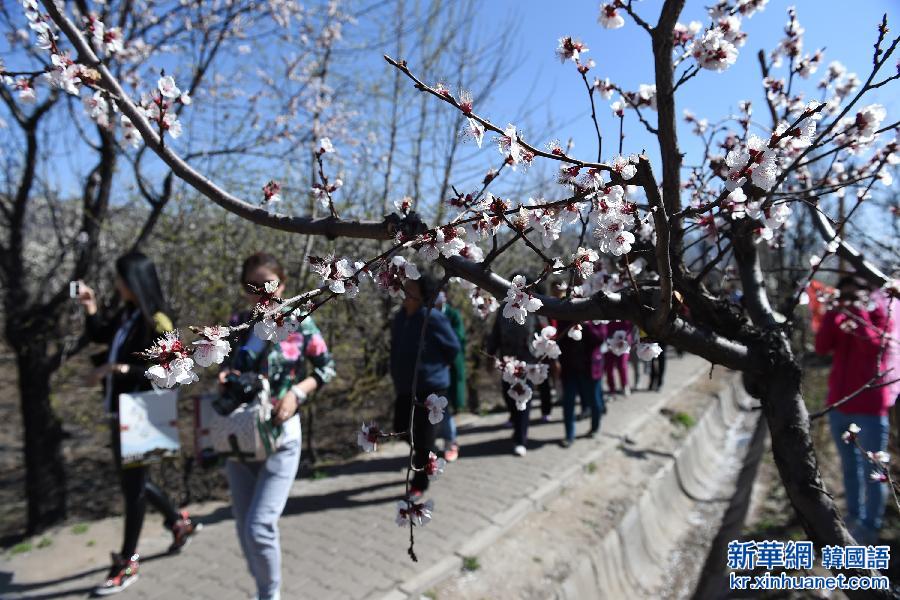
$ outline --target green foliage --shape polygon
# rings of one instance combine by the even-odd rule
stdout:
[[[79,523],[72,526],[71,530],[73,534],[80,535],[86,533],[89,529],[89,525],[86,523]]]
[[[468,572],[473,572],[479,570],[481,566],[477,557],[471,556],[467,556],[463,558],[462,570]]]
[[[696,419],[691,415],[685,412],[681,411],[677,411],[671,415],[670,420],[672,423],[683,427],[689,429],[693,427],[696,423]]]
[[[37,547],[38,549],[42,549],[50,546],[54,543],[52,539],[48,537],[44,537],[37,543]]]
[[[15,545],[10,549],[10,554],[16,555],[28,552],[32,550],[32,542],[22,542]]]

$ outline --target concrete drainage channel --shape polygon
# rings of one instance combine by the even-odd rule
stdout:
[[[477,597],[515,597],[573,599],[606,598],[689,598],[726,512],[732,514],[738,474],[746,471],[745,456],[760,413],[749,409],[750,400],[743,391],[739,378],[732,372],[713,388],[698,392],[708,398],[708,404],[688,433],[671,449],[669,457],[627,501],[627,509],[615,515],[613,524],[596,538],[558,556],[565,567],[553,573],[531,574],[521,587],[504,591],[505,569],[496,572],[498,579],[483,571],[476,577],[490,587],[475,589],[458,580],[464,558],[519,551],[516,545],[529,538],[507,538],[511,527],[531,515],[554,514],[556,498],[571,486],[578,486],[587,468],[603,460],[616,445],[605,445],[585,455],[527,497],[522,498],[451,555],[391,591],[382,600],[430,597],[462,598]],[[652,421],[669,401],[662,399],[619,432],[620,439],[628,440]],[[671,391],[669,397],[697,393],[691,391],[707,374],[703,367]]]
[[[703,529],[703,551],[715,535],[720,521],[736,490],[737,475],[742,470],[750,439],[760,414],[749,409],[750,400],[741,388],[739,379],[735,377],[716,394],[717,400],[707,409],[676,454],[675,460],[659,471],[641,496],[597,546],[585,550],[579,563],[573,566],[569,576],[548,592],[547,597],[561,600],[595,598],[654,598],[690,596],[705,555],[692,554],[690,561],[683,560],[681,546],[693,535],[692,546],[697,547],[697,529]]]

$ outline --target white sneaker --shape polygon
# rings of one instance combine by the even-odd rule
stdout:
[[[518,445],[514,447],[513,453],[518,456],[521,457],[525,456],[527,451],[524,445]]]
[[[624,390],[624,395],[625,397],[629,397],[631,395],[631,391],[630,387],[625,387]]]

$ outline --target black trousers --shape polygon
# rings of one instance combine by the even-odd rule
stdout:
[[[437,429],[428,419],[428,410],[421,406],[416,406],[413,418],[413,433],[415,448],[413,456],[413,465],[418,469],[423,469],[427,463],[429,452],[434,452]],[[413,397],[409,394],[397,394],[395,404],[393,428],[393,432],[404,432],[409,430],[409,417]],[[412,486],[424,492],[428,488],[429,482],[427,475],[422,470],[414,472],[411,482]],[[446,390],[435,390],[416,393],[419,402],[424,402],[430,393],[446,396]],[[443,418],[447,418],[446,410]]]
[[[551,391],[553,383],[552,377],[548,376],[546,380],[538,386],[540,398],[541,414],[546,417],[551,414],[553,406],[553,400]]]
[[[663,383],[666,364],[666,344],[660,344],[662,351],[660,355],[651,361],[650,368],[650,384],[649,389],[657,390],[661,389]]]
[[[526,446],[529,421],[529,414],[531,406],[531,400],[529,400],[524,410],[520,411],[517,409],[515,401],[509,395],[510,384],[504,381],[502,384],[503,395],[510,415],[510,419],[513,425],[513,441],[515,445]]]
[[[120,474],[120,482],[125,504],[125,518],[124,535],[121,552],[122,556],[127,559],[136,553],[148,501],[164,516],[164,526],[170,529],[181,516],[171,500],[164,491],[150,480],[149,468],[140,466],[136,467],[122,468],[119,429],[119,422],[116,418],[111,420],[112,436],[112,447],[116,466]]]

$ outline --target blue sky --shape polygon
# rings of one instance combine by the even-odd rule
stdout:
[[[558,37],[569,35],[582,39],[591,50],[586,56],[596,60],[595,76],[609,77],[627,89],[636,90],[640,83],[653,83],[652,58],[649,36],[626,16],[626,26],[617,30],[606,30],[597,23],[598,1],[549,2],[496,0],[484,3],[484,21],[500,27],[513,13],[520,21],[517,70],[503,83],[487,106],[476,107],[496,123],[506,123],[508,115],[517,114],[530,91],[529,105],[539,102],[544,107],[535,117],[551,116],[558,125],[555,136],[564,141],[571,137],[575,142],[575,154],[590,160],[596,157],[596,139],[590,119],[590,108],[584,86],[571,61],[562,66],[554,54]],[[871,64],[877,24],[886,11],[890,22],[900,17],[900,7],[895,0],[865,0],[848,4],[845,0],[811,0],[796,2],[770,0],[765,10],[744,21],[742,29],[750,34],[736,64],[724,73],[704,71],[680,89],[677,98],[678,116],[685,107],[713,122],[734,112],[740,99],[753,100],[757,116],[763,120],[765,110],[756,55],[759,49],[771,50],[783,36],[788,6],[796,5],[800,24],[806,29],[804,52],[825,47],[825,64],[836,59],[864,79]],[[626,152],[637,152],[646,147],[656,157],[655,143],[631,114],[626,121]],[[608,102],[600,100],[601,129],[604,134],[605,159],[617,144],[617,121],[608,109]],[[880,102],[888,108],[888,120],[900,113],[900,101],[891,85],[872,93],[869,102]],[[688,0],[680,21],[698,20],[709,23],[703,7],[711,2]],[[635,3],[637,10],[648,22],[655,23],[662,1],[646,0]],[[686,126],[679,135],[689,163],[699,148]],[[820,70],[805,83],[812,94],[824,68]],[[894,21],[892,29],[896,31],[900,25]],[[530,140],[542,144],[548,140]]]
[[[617,30],[605,30],[596,22],[600,1],[580,0],[549,2],[534,0],[481,0],[477,20],[471,24],[472,31],[488,40],[504,30],[513,32],[513,41],[507,51],[514,58],[516,67],[504,77],[488,100],[475,98],[476,111],[502,126],[511,121],[526,132],[526,140],[541,147],[552,138],[575,141],[574,154],[590,160],[596,159],[596,143],[586,91],[572,63],[561,64],[554,54],[558,37],[569,35],[582,39],[591,49],[587,56],[598,63],[590,76],[609,77],[628,90],[653,81],[650,42],[646,32],[626,18],[626,26]],[[678,117],[685,108],[714,122],[733,113],[740,99],[752,99],[759,119],[767,125],[756,54],[759,49],[771,50],[782,37],[790,1],[770,0],[766,9],[743,21],[743,30],[750,34],[736,64],[724,73],[704,71],[678,91]],[[864,79],[870,66],[876,27],[884,11],[892,18],[900,18],[897,0],[861,0],[848,9],[845,0],[808,0],[796,2],[800,24],[806,29],[804,52],[825,47],[824,67],[804,84],[811,94],[829,61],[839,60]],[[395,53],[395,41],[390,35],[378,42],[370,35],[382,25],[390,29],[391,7],[387,5],[383,12],[362,17],[358,25],[345,28],[345,42],[367,47],[347,55],[348,62],[355,63],[363,80],[387,80],[392,70],[380,56]],[[501,157],[490,143],[475,158],[473,144],[466,148],[468,172],[452,181],[467,188],[477,186],[485,169],[497,165]],[[645,150],[654,158],[658,153],[656,143],[630,113],[626,118],[626,153]],[[605,142],[604,158],[609,159],[617,145],[617,122],[604,99],[596,98]],[[63,166],[53,172],[61,185],[76,194],[81,183],[70,176],[81,171],[77,152],[65,152]],[[887,107],[889,121],[900,115],[900,102],[894,96],[895,86],[887,86],[870,95],[868,102],[880,102]],[[680,21],[709,22],[704,7],[710,0],[689,0]],[[699,144],[683,124],[679,139],[687,154],[685,165],[697,159]],[[655,22],[662,0],[636,1],[637,10],[650,23]],[[248,59],[236,53],[224,59],[225,69],[249,68]],[[247,164],[259,164],[262,181],[280,168],[274,163],[249,158]],[[172,57],[157,56],[148,67],[168,67]],[[422,58],[415,51],[405,57],[415,72]],[[52,126],[71,128],[67,113],[61,113]],[[363,140],[367,129],[360,121],[351,135]],[[500,184],[501,191],[525,179],[517,175]],[[202,96],[188,112],[188,118],[204,109]],[[531,170],[528,179],[538,179],[543,170],[539,167]],[[175,146],[183,151],[190,142],[182,137]],[[547,122],[553,122],[552,136],[544,136]],[[367,6],[372,0],[350,1],[350,5]],[[408,151],[397,159],[408,162]],[[556,168],[548,164],[544,170],[551,173]],[[251,191],[259,193],[255,180]],[[399,185],[395,196],[403,195]],[[653,112],[646,115],[655,122]]]

